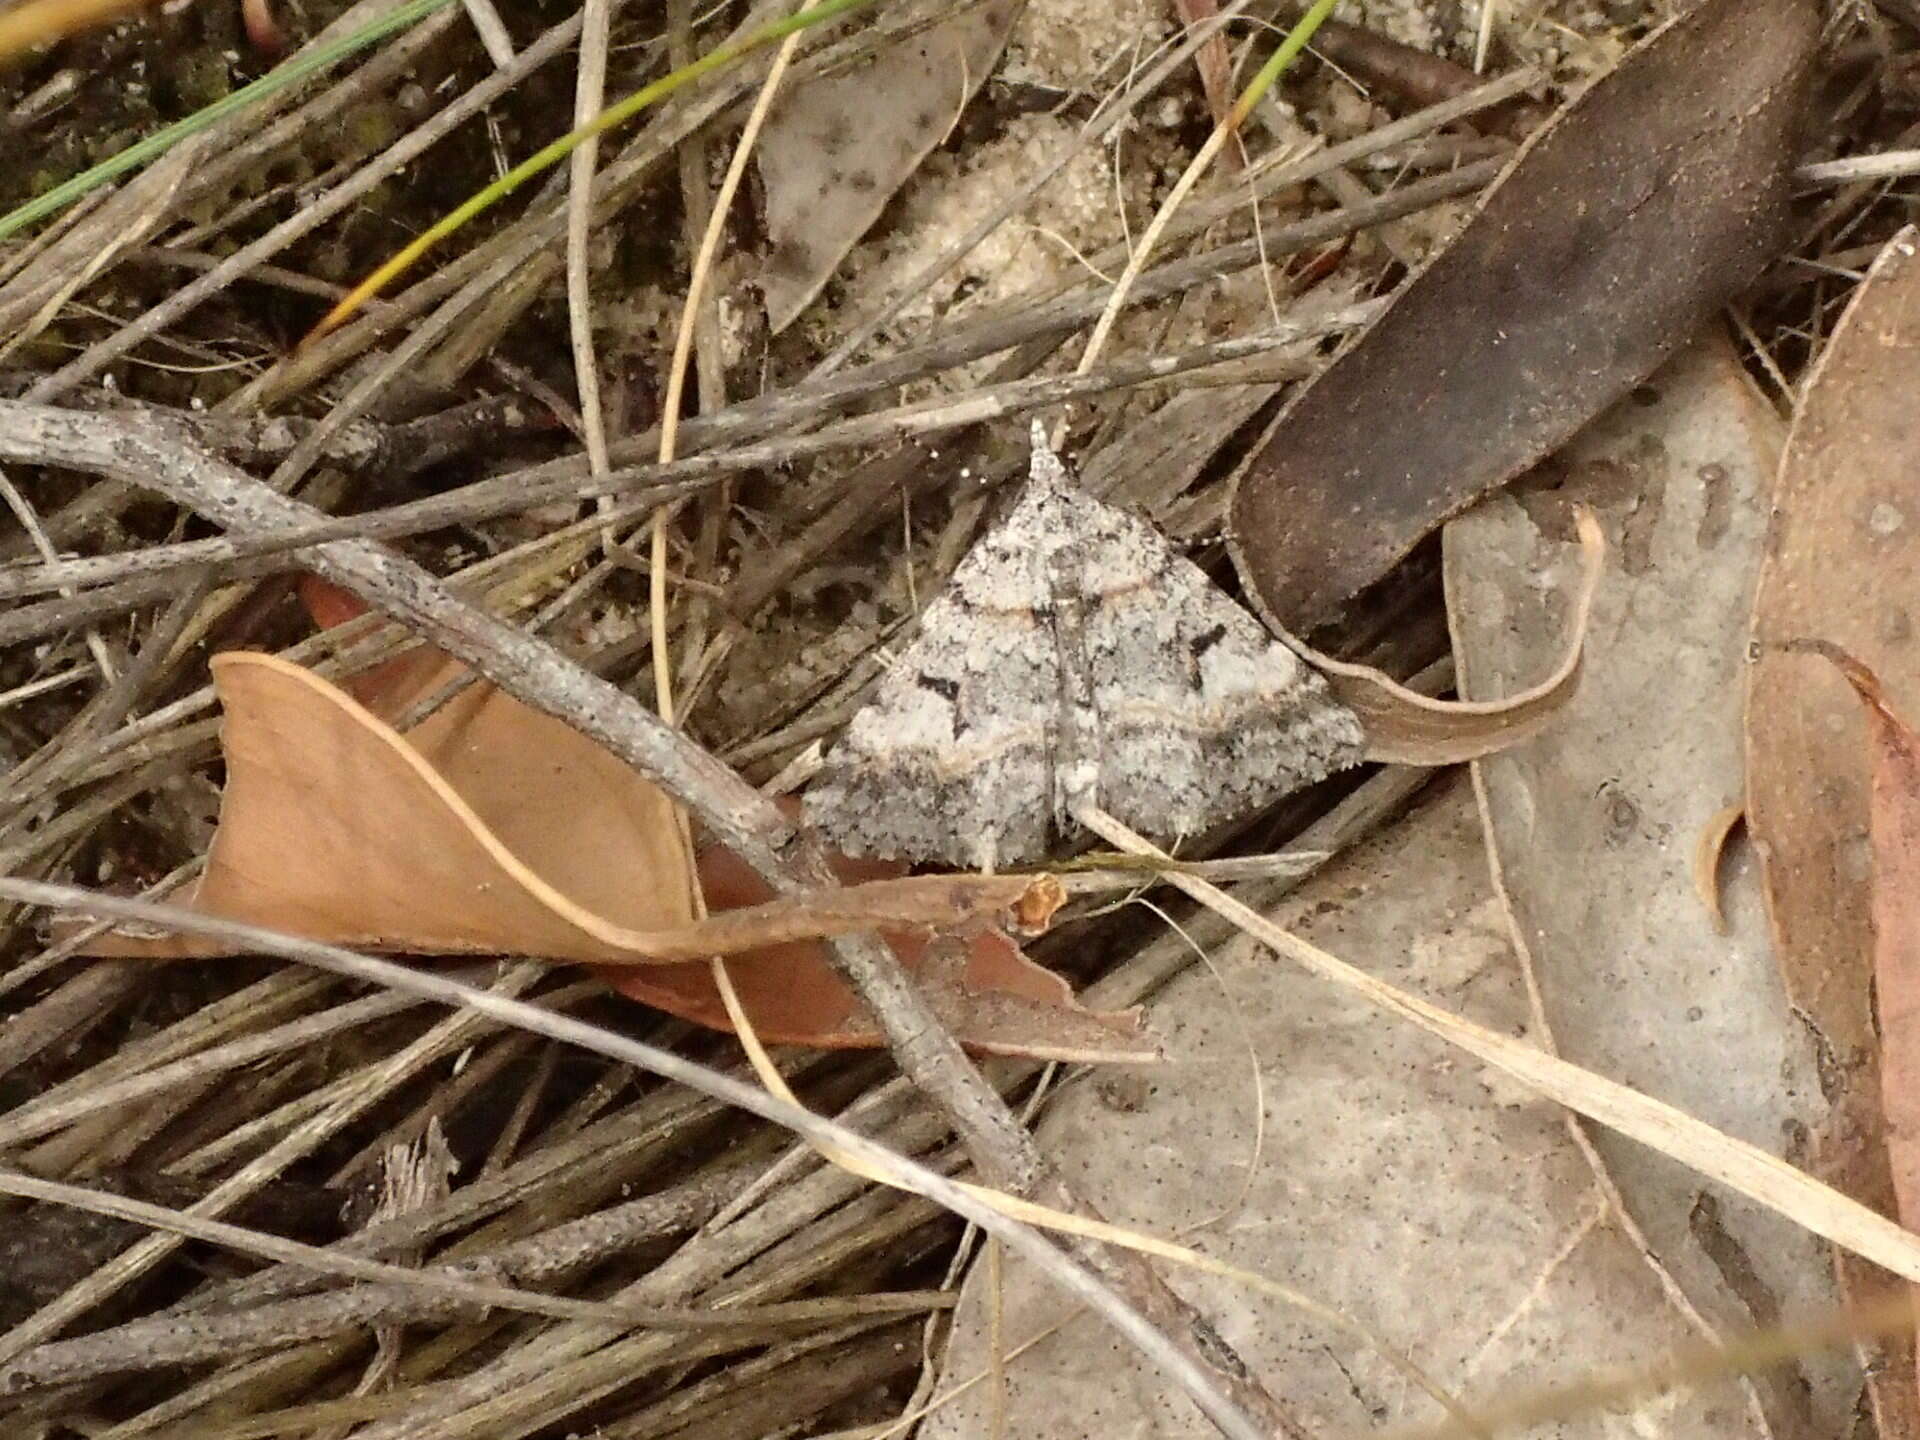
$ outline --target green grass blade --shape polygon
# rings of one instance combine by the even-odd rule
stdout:
[[[297,83],[454,2],[450,0],[408,0],[394,11],[348,36],[294,58],[228,96],[134,144],[0,217],[0,241],[55,213],[100,186],[157,158],[175,143],[264,98]]]

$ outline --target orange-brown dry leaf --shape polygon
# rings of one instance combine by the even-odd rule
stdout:
[[[654,787],[626,784],[621,762],[553,718],[493,705],[481,687],[469,687],[403,739],[346,694],[297,665],[268,655],[236,652],[215,657],[212,670],[223,707],[227,784],[206,870],[188,903],[205,911],[344,945],[428,953],[516,952],[574,961],[608,960],[641,944],[622,941],[687,925],[695,916],[691,860],[672,803]],[[147,945],[145,954],[204,955],[224,950],[220,943],[184,935]],[[621,834],[618,858],[583,837]],[[580,860],[561,874],[553,862],[575,849]]]
[[[1911,1228],[1920,1229],[1920,739],[1889,703],[1875,675],[1843,652],[1828,653],[1867,706],[1871,739],[1870,828],[1873,851],[1872,901],[1874,986],[1881,1050],[1881,1093],[1898,1215]]]
[[[700,857],[713,917],[696,918],[693,864],[675,806],[662,792],[584,735],[481,682],[469,686],[403,738],[351,696],[295,665],[266,655],[234,653],[215,658],[229,780],[205,874],[186,902],[203,911],[350,946],[421,953],[516,953],[596,964],[622,992],[698,1022],[727,1028],[705,957],[741,951],[729,966],[758,1030],[769,1040],[839,1046],[879,1041],[814,938],[893,923],[912,927],[887,936],[906,961],[926,969],[937,1000],[963,1041],[989,1051],[1075,1058],[1149,1055],[1134,1018],[1079,1011],[1060,979],[1030,963],[1003,933],[978,923],[984,911],[1048,915],[1058,885],[1015,877],[930,876],[898,879],[899,871],[848,873],[849,889],[777,900],[724,850]],[[382,706],[402,709],[464,671],[430,650],[381,668]],[[231,952],[195,936],[137,934],[112,930],[88,947],[91,953],[178,958]],[[921,927],[962,926],[965,966],[928,966]]]
[[[1910,1229],[1920,1228],[1920,739],[1888,702],[1876,675],[1842,651],[1820,644],[1866,704],[1871,741],[1870,826],[1873,854],[1872,905],[1874,985],[1881,1048],[1880,1089],[1897,1215]]]
[[[971,1048],[992,1053],[1071,1061],[1161,1059],[1157,1044],[1141,1033],[1139,1011],[1094,1012],[1079,1005],[1064,979],[1027,959],[1005,933],[979,928],[965,939],[899,929],[881,932],[947,1026]],[[882,1038],[831,967],[824,944],[817,940],[784,943],[727,960],[728,973],[763,1039],[837,1047],[877,1045]],[[601,970],[606,981],[628,996],[714,1028],[731,1030],[708,965]],[[769,898],[770,888],[744,862],[723,847],[709,846],[700,853],[698,873],[705,897],[715,912]],[[832,866],[844,881],[874,880],[905,873],[896,863],[835,856]]]
[[[65,37],[106,24],[125,12],[146,6],[152,0],[24,0],[0,15],[0,68],[10,68],[14,58],[36,48],[49,45]]]
[[[1881,676],[1893,703],[1908,714],[1920,713],[1920,489],[1914,482],[1913,397],[1920,389],[1920,269],[1913,230],[1890,241],[1835,330],[1809,381],[1781,463],[1755,604],[1747,716],[1748,828],[1762,863],[1776,948],[1790,999],[1820,1046],[1830,1118],[1811,1139],[1813,1169],[1823,1180],[1891,1214],[1893,1199],[1881,1104],[1873,1005],[1868,736],[1860,707],[1831,666],[1816,656],[1783,652],[1780,646],[1811,637],[1833,642]],[[1890,1440],[1920,1437],[1911,1356],[1888,1346],[1869,1370],[1880,1434]],[[1881,1272],[1843,1257],[1840,1271],[1853,1301],[1870,1301]]]
[[[1876,691],[1868,697],[1874,704],[1875,750],[1871,805],[1874,867],[1875,982],[1882,1047],[1881,1090],[1898,1213],[1909,1229],[1920,1228],[1920,737],[1886,707]]]

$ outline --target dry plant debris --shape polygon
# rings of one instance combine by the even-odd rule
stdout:
[[[788,88],[757,146],[756,159],[765,194],[767,240],[771,247],[759,281],[771,330],[780,332],[802,313],[895,194],[950,131],[997,62],[1020,7],[1016,0],[998,0],[964,10],[951,20],[886,51],[856,71]]]
[[[721,70],[606,139],[573,188],[528,186],[337,334],[289,349],[348,284],[571,121],[581,13],[449,6],[0,252],[0,884],[22,899],[35,877],[205,900],[243,872],[330,887],[335,938],[406,947],[454,937],[507,963],[428,959],[398,974],[533,999],[555,1031],[248,957],[129,963],[11,903],[0,988],[1,1428],[45,1436],[315,1432],[361,1439],[890,1433],[948,1380],[981,1379],[922,1434],[1202,1433],[1321,1436],[1439,1415],[1389,1350],[1490,1412],[1549,1381],[1557,1433],[1920,1437],[1909,1344],[1815,1353],[1794,1312],[1827,1296],[1817,1231],[1920,1275],[1910,1236],[1799,1180],[1750,1204],[1684,1145],[1660,1160],[1259,952],[1213,914],[1098,904],[1065,910],[1027,958],[997,926],[766,942],[730,966],[765,1036],[887,1051],[779,1057],[800,1098],[935,1171],[1162,1228],[1318,1293],[1318,1318],[1162,1265],[1007,1230],[1026,1262],[972,1267],[960,1337],[941,1359],[965,1205],[882,1191],[623,1051],[738,1062],[706,965],[550,968],[527,954],[599,962],[583,914],[649,936],[823,920],[872,895],[956,901],[825,854],[786,801],[885,674],[1025,463],[1017,419],[1066,407],[1090,492],[1154,522],[1217,583],[1228,522],[1253,604],[1308,627],[1375,758],[1485,760],[1477,818],[1458,779],[1405,815],[1415,773],[1353,774],[1189,842],[1184,883],[1290,852],[1244,899],[1492,1029],[1491,1065],[1559,1043],[1558,1077],[1627,1080],[1771,1155],[1794,1154],[1853,1196],[1891,1210],[1888,1116],[1905,1114],[1884,974],[1876,1018],[1870,913],[1902,936],[1868,844],[1868,736],[1844,687],[1790,640],[1844,643],[1910,716],[1904,258],[1920,17],[1905,0],[1841,8],[1818,41],[1813,1],[1708,2],[1637,51],[1677,4],[1353,0],[1163,229],[1092,374],[1067,373],[1147,223],[1294,8],[1168,0],[1034,0],[1008,7],[896,0],[802,43],[695,314],[699,380],[669,466],[655,425],[695,244],[764,69]],[[0,76],[1,205],[49,185],[264,71],[235,6],[171,6],[57,43]],[[606,9],[609,96],[789,13],[781,0]],[[1421,706],[1450,683],[1432,532],[1619,402],[1616,412],[1447,537],[1447,586],[1505,608],[1453,616],[1468,696],[1552,682],[1501,720]],[[1742,841],[1726,854],[1727,936],[1688,906],[1689,828],[1734,802],[1744,778],[1772,905],[1761,935]],[[1764,414],[1723,349],[1620,397],[1729,304],[1741,364],[1776,402],[1810,377],[1762,547]],[[1579,1387],[1601,1366],[1645,1367],[1708,1334],[1775,1366],[1747,1382],[1705,1364],[1659,1394]],[[1022,1355],[1036,1267],[1085,1291],[1152,1364],[1082,1318]],[[372,1205],[385,1156],[442,1134],[448,1162],[408,1209]],[[1050,1084],[1035,1056],[1142,1054],[1128,1013],[1145,1000],[1166,1060]],[[388,13],[386,0],[327,0],[281,18],[301,54]],[[1586,493],[1617,556],[1597,597],[1575,585],[1568,504]],[[1745,777],[1731,747],[1744,596],[1762,565]],[[347,588],[319,635],[295,598],[307,569]],[[682,702],[674,731],[642,703],[658,644]],[[268,844],[232,822],[269,758]],[[1598,74],[1601,84],[1514,158],[1513,144]],[[1562,648],[1589,598],[1597,616],[1584,669]],[[476,883],[523,928],[479,931]],[[631,542],[670,503],[663,563]],[[1406,734],[1385,740],[1367,696],[1403,706]],[[590,405],[567,341],[584,339],[602,394]],[[851,112],[861,122],[846,153],[811,139]],[[1218,960],[1235,1000],[1193,965],[1189,937]],[[503,853],[568,903],[541,905]]]
[[[1804,1164],[1798,1141],[1824,1118],[1816,1050],[1791,1008],[1771,950],[1756,865],[1740,845],[1723,868],[1726,933],[1717,935],[1693,883],[1692,840],[1744,792],[1742,722],[1750,601],[1784,427],[1720,335],[1709,335],[1657,373],[1517,487],[1449,523],[1444,536],[1448,610],[1463,694],[1494,699],[1524,683],[1559,643],[1558,582],[1574,563],[1566,507],[1590,504],[1607,527],[1616,561],[1596,601],[1580,694],[1544,735],[1474,766],[1498,889],[1540,1005],[1536,1032],[1562,1054]],[[1721,1338],[1834,1304],[1831,1262],[1814,1236],[1747,1200],[1715,1193],[1692,1171],[1596,1127],[1590,1142],[1651,1260],[1704,1332]],[[1833,1433],[1845,1427],[1861,1386],[1860,1368],[1847,1356],[1829,1351],[1753,1379],[1759,1404],[1781,1432]]]
[[[1056,1059],[1153,1058],[1131,1017],[1088,1015],[1058,978],[1026,961],[1001,927],[1028,918],[1043,926],[1054,905],[1043,881],[1019,877],[900,877],[902,867],[839,865],[846,888],[779,903],[737,858],[715,845],[701,857],[697,883],[715,915],[695,918],[696,865],[676,809],[661,791],[588,737],[483,682],[471,684],[402,736],[351,696],[301,668],[264,655],[230,654],[215,661],[227,779],[205,871],[181,900],[198,911],[356,948],[419,954],[515,953],[610,967],[615,988],[672,1013],[727,1029],[706,956],[724,953],[757,1032],[771,1041],[833,1045],[876,1044],[880,1037],[811,941],[850,929],[878,929],[939,1000],[942,1016],[964,1042],[987,1051]],[[356,688],[363,699],[393,716],[472,673],[431,651],[392,663]],[[226,956],[234,947],[194,936],[152,937],[115,928],[80,944],[81,953],[157,958]],[[954,935],[958,962],[927,936]]]
[[[1920,609],[1916,504],[1909,465],[1910,396],[1920,338],[1920,277],[1914,233],[1903,230],[1886,245],[1828,341],[1798,408],[1777,480],[1753,613],[1754,656],[1746,712],[1748,827],[1763,865],[1775,949],[1792,1002],[1818,1047],[1825,1112],[1810,1136],[1810,1167],[1841,1188],[1891,1212],[1893,1196],[1880,1068],[1885,1012],[1875,1013],[1873,908],[1879,885],[1869,850],[1871,750],[1867,718],[1842,677],[1823,659],[1783,648],[1810,639],[1839,647],[1877,675],[1889,704],[1907,714],[1920,704],[1920,668],[1913,663],[1912,618]],[[1875,1408],[1883,1431],[1903,1438],[1920,1433],[1910,1348],[1892,1345],[1876,1369]],[[1885,1276],[1850,1262],[1841,1269],[1850,1297],[1860,1302],[1882,1292]]]
[[[1872,907],[1874,980],[1881,1035],[1880,1090],[1886,1128],[1886,1145],[1898,1214],[1910,1225],[1920,1216],[1920,1145],[1916,1144],[1916,1107],[1920,1107],[1920,1029],[1915,1028],[1920,1006],[1920,890],[1915,887],[1916,856],[1920,856],[1920,738],[1890,704],[1876,676],[1857,661],[1824,641],[1813,646],[1833,660],[1866,706],[1870,731],[1870,830],[1875,868]]]
[[[1543,458],[1696,333],[1700,325],[1775,257],[1787,224],[1791,168],[1798,155],[1812,73],[1818,14],[1805,0],[1707,0],[1645,42],[1530,140],[1461,234],[1412,281],[1387,314],[1301,394],[1267,438],[1237,487],[1232,516],[1236,559],[1253,595],[1273,622],[1303,633],[1338,616],[1348,600],[1379,579],[1440,522]]]

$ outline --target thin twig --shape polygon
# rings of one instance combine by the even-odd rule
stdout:
[[[357,1030],[419,1003],[408,997],[384,993],[334,1006],[118,1080],[97,1083],[63,1099],[44,1098],[0,1115],[0,1150],[9,1150],[64,1128],[91,1114],[128,1107],[141,1099],[227,1073],[275,1055],[313,1045],[336,1033]]]
[[[176,649],[210,591],[210,585],[196,577],[168,605],[123,673],[94,697],[43,749],[14,768],[0,784],[16,794],[29,786],[40,792],[50,791],[77,766],[81,755],[102,735],[116,727],[151,695],[180,656]],[[20,821],[19,811],[9,817],[0,809],[0,839],[4,839]],[[22,801],[20,811],[30,809],[31,801]]]
[[[783,894],[836,883],[817,844],[796,834],[784,815],[727,767],[668,727],[623,692],[520,631],[458,599],[425,570],[369,541],[339,541],[314,548],[309,561],[320,574],[359,593],[375,607],[419,631],[533,708],[563,719],[604,745],[697,814],[711,832]],[[1030,1191],[1046,1170],[1030,1139],[932,1016],[885,946],[867,937],[844,937],[829,946],[836,968],[869,1008],[903,1069],[944,1108],[985,1175]],[[102,472],[150,486],[228,528],[254,530],[312,520],[314,511],[213,458],[160,442],[117,419],[0,402],[1,447],[23,442],[46,461]]]
[[[58,564],[59,557],[35,510],[4,471],[0,471],[0,497],[18,521],[45,563]],[[103,682],[110,686],[118,677],[118,667],[96,628],[88,627],[84,634],[85,643]],[[70,599],[72,591],[63,590]]]
[[[417,1269],[321,1248],[231,1223],[213,1220],[132,1198],[0,1169],[0,1193],[69,1206],[219,1245],[237,1252],[301,1267],[320,1275],[399,1287],[436,1300],[485,1309],[497,1307],[560,1318],[623,1326],[671,1329],[729,1328],[760,1323],[783,1323],[783,1317],[755,1317],[749,1312],[706,1314],[678,1309],[571,1300],[466,1277],[484,1272],[471,1265]],[[0,1375],[0,1392],[19,1388],[25,1378],[18,1364]],[[62,1383],[73,1375],[52,1375],[25,1383]]]
[[[1904,149],[1872,154],[1857,155],[1801,165],[1793,172],[1795,181],[1804,188],[1814,189],[1869,180],[1905,178],[1920,173],[1920,149]]]
[[[837,1323],[850,1316],[950,1308],[952,1296],[913,1291],[710,1309],[574,1299],[528,1290],[508,1282],[551,1283],[627,1249],[692,1227],[725,1194],[718,1182],[738,1178],[728,1172],[594,1214],[474,1259],[420,1269],[305,1244],[116,1195],[0,1170],[0,1192],[110,1215],[330,1276],[370,1282],[342,1290],[208,1315],[157,1317],[36,1349],[0,1370],[0,1394],[68,1384],[111,1373],[201,1364],[262,1349],[368,1327],[420,1322],[444,1322],[496,1308],[630,1329],[676,1332],[766,1330]]]
[[[607,432],[593,331],[592,274],[590,251],[593,217],[593,184],[599,157],[600,137],[592,133],[569,156],[565,260],[569,337],[582,430],[590,474],[603,478],[608,471]],[[612,0],[584,0],[579,13],[582,23],[575,92],[574,127],[584,127],[603,109]],[[610,497],[602,496],[598,508],[604,511],[610,508]],[[610,530],[605,537],[609,549],[614,548]]]
[[[1262,332],[1171,354],[1130,359],[1082,376],[1048,376],[1013,381],[863,415],[804,434],[740,445],[674,461],[623,467],[596,481],[571,460],[531,468],[411,502],[350,516],[320,516],[292,525],[163,546],[124,555],[76,558],[51,565],[0,568],[0,600],[76,585],[102,586],[58,607],[24,608],[0,617],[0,643],[18,641],[70,626],[76,617],[118,613],[171,594],[166,574],[184,567],[226,565],[348,539],[379,540],[481,521],[602,493],[652,495],[654,504],[671,503],[730,476],[880,442],[937,435],[1118,389],[1167,380],[1187,372],[1362,327],[1384,309],[1383,301],[1366,301]],[[142,416],[129,422],[155,435],[189,443],[164,417]],[[0,454],[32,459],[13,445],[0,426]]]
[[[989,1231],[1066,1294],[1096,1309],[1112,1327],[1164,1370],[1225,1434],[1239,1440],[1268,1440],[1262,1429],[1238,1411],[1205,1373],[1123,1300],[1030,1227],[1014,1221],[943,1176],[801,1106],[788,1104],[761,1089],[651,1045],[434,974],[253,926],[216,919],[174,907],[105,896],[76,887],[0,877],[0,897],[87,914],[160,925],[222,939],[247,950],[271,954],[350,977],[398,989],[612,1058],[701,1092],[788,1129],[815,1144],[849,1154],[899,1186],[936,1202]]]
[[[489,57],[497,68],[504,69],[511,65],[515,57],[511,38],[492,0],[462,0],[463,7]]]

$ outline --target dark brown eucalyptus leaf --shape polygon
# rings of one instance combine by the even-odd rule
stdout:
[[[1234,557],[1251,594],[1273,624],[1303,632],[1336,616],[1345,602],[1382,576],[1436,525],[1541,460],[1694,335],[1703,320],[1751,281],[1778,248],[1789,199],[1789,178],[1820,20],[1815,0],[1708,0],[1650,37],[1524,147],[1465,230],[1284,414],[1239,483],[1230,514]]]

